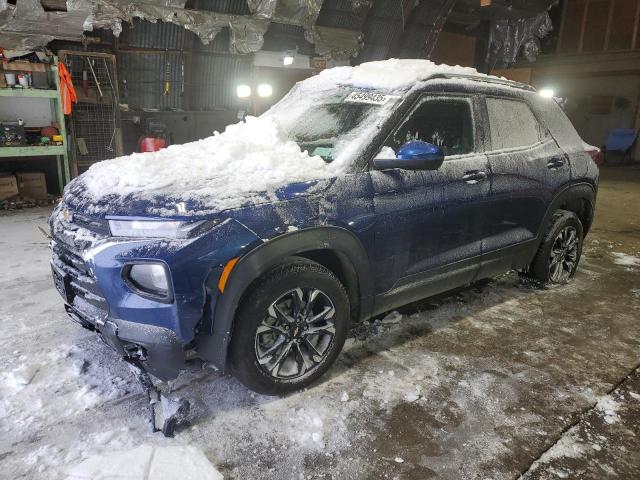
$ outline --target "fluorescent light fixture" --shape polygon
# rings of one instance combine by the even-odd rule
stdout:
[[[271,85],[267,84],[259,84],[257,88],[257,92],[260,97],[269,97],[272,95],[273,91]]]
[[[553,98],[555,95],[555,93],[553,89],[549,88],[544,88],[538,91],[539,95],[545,98]]]
[[[294,56],[292,55],[285,55],[283,58],[283,64],[286,66],[292,65],[294,61]]]
[[[251,96],[251,89],[250,85],[242,84],[237,86],[236,91],[238,97],[241,98],[247,98]]]

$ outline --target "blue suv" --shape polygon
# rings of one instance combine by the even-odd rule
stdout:
[[[300,83],[263,117],[246,121],[278,121],[290,142],[283,145],[313,159],[313,167],[296,168],[291,180],[273,181],[263,190],[245,184],[225,188],[210,170],[201,175],[202,181],[146,195],[140,181],[127,191],[119,187],[99,195],[90,189],[93,181],[109,181],[130,164],[141,165],[138,157],[123,161],[110,171],[95,169],[71,182],[51,218],[53,278],[70,318],[96,332],[121,356],[139,361],[146,370],[161,380],[173,379],[194,355],[223,370],[229,370],[249,388],[261,393],[280,394],[307,386],[327,370],[339,354],[351,325],[408,303],[511,270],[518,270],[544,284],[567,282],[576,271],[584,238],[593,220],[598,171],[585,146],[554,99],[544,98],[529,86],[453,68],[437,68],[430,63],[389,61],[339,68]],[[144,157],[150,176],[169,174],[153,166],[153,157]],[[162,151],[166,162],[182,150],[178,146]],[[204,189],[209,181],[215,188],[210,196],[189,194]],[[233,202],[236,186],[250,193]],[[200,166],[194,166],[189,178],[197,180]],[[215,140],[224,149],[224,133]],[[187,175],[177,168],[170,175]]]

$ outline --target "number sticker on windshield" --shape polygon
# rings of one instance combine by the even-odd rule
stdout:
[[[384,105],[388,101],[393,98],[397,98],[397,96],[388,95],[380,93],[371,92],[365,91],[354,91],[347,96],[344,101],[352,103],[362,103],[378,105]]]

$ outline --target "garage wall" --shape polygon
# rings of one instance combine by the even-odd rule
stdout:
[[[439,36],[435,47],[431,55],[431,60],[437,63],[444,63],[450,65],[456,65],[473,67],[475,64],[476,38],[474,37],[446,31],[442,31]]]
[[[537,87],[549,86],[553,88],[559,96],[567,99],[565,110],[581,137],[588,143],[598,146],[603,145],[611,129],[616,128],[634,128],[640,90],[640,75],[601,76],[558,78],[549,77],[545,78],[536,78]]]

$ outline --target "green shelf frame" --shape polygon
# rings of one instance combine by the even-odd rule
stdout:
[[[58,155],[64,155],[66,151],[65,145],[54,145],[52,146],[33,146],[11,147],[0,147],[0,158],[7,157],[22,157],[35,156]]]
[[[55,89],[46,90],[44,89],[27,89],[5,88],[0,88],[0,97],[29,98],[49,99],[50,103],[52,117],[60,126],[59,132],[66,143],[67,135],[60,91],[60,86],[58,68],[58,59],[54,56],[54,63],[50,68],[50,74],[55,85]],[[61,192],[66,184],[71,181],[71,172],[67,147],[65,144],[60,146],[37,146],[15,147],[0,147],[0,158],[17,157],[56,156],[59,186]]]
[[[58,93],[56,90],[36,89],[31,88],[27,89],[13,88],[0,88],[0,97],[9,97],[32,98],[58,98]]]

